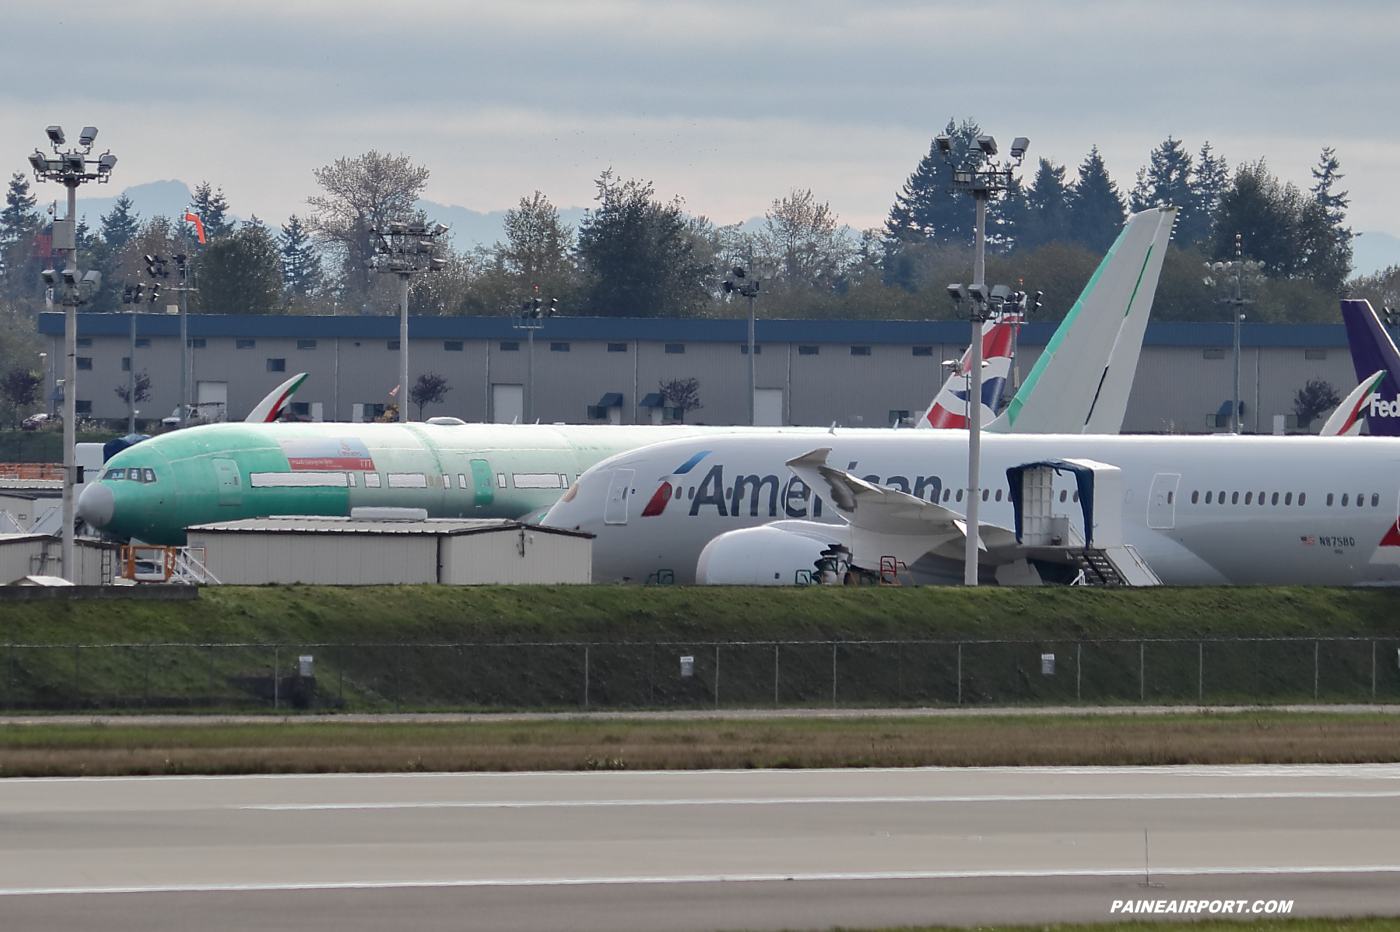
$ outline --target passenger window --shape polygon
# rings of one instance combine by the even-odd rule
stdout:
[[[450,474],[442,474],[442,484],[443,488],[447,489],[451,489],[452,487]]]
[[[943,501],[945,502],[949,501],[952,492],[951,488],[945,488],[943,494]]]
[[[156,476],[153,469],[149,468],[143,468],[143,482],[150,483],[154,483],[156,480]]]
[[[998,489],[995,494],[995,501],[1000,502],[1002,499],[1002,490]]]
[[[1356,507],[1364,507],[1365,493],[1359,493],[1356,497]]]
[[[1067,497],[1067,490],[1061,490],[1059,494],[1059,500],[1062,504],[1066,501]]]
[[[1247,505],[1252,504],[1253,492],[1247,492],[1245,496],[1245,504]]]
[[[1284,505],[1292,505],[1293,493],[1289,492],[1285,494]]]
[[[1197,504],[1199,500],[1199,490],[1193,490],[1191,498],[1191,504]]]
[[[465,474],[458,474],[458,487],[463,490],[467,490],[467,485],[466,481]]]
[[[1334,500],[1334,493],[1328,493],[1325,504],[1329,507],[1333,506]]]
[[[1349,493],[1343,493],[1341,500],[1341,506],[1344,507],[1348,506],[1349,502]]]
[[[1231,493],[1231,504],[1233,505],[1238,504],[1239,500],[1239,493],[1236,491]]]
[[[377,472],[366,472],[364,475],[365,484],[366,488],[381,488],[381,478]]]
[[[1167,496],[1167,504],[1173,504],[1174,496],[1174,491],[1168,491]]]
[[[961,502],[963,498],[963,491],[961,488],[956,491],[955,502]]]
[[[1206,493],[1205,502],[1207,504],[1211,504],[1213,501],[1213,492],[1208,490]]]
[[[689,487],[687,494],[687,500],[693,500],[695,492],[695,487]]]
[[[989,497],[990,490],[985,488],[982,491],[982,501],[987,502]]]
[[[1371,507],[1379,507],[1379,493],[1372,493],[1371,500]]]
[[[1306,492],[1300,492],[1298,495],[1298,505],[1302,507],[1305,503],[1306,497]]]
[[[1271,504],[1277,506],[1279,499],[1279,493],[1275,492],[1272,493]]]
[[[1079,494],[1077,490],[1072,494],[1072,501],[1078,504],[1079,498]]]
[[[1225,494],[1224,489],[1218,492],[1217,503],[1221,505],[1225,504]]]

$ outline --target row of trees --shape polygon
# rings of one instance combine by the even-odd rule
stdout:
[[[451,254],[445,272],[415,276],[410,305],[417,314],[511,314],[532,297],[557,298],[566,314],[604,316],[722,316],[746,313],[747,304],[727,302],[720,286],[726,271],[738,264],[762,278],[759,313],[775,317],[938,318],[952,314],[942,286],[970,278],[974,203],[950,192],[951,168],[932,144],[895,197],[884,227],[855,234],[811,190],[794,190],[772,202],[758,231],[719,225],[686,212],[684,201],[659,199],[650,183],[605,172],[598,178],[595,204],[577,230],[561,222],[557,209],[537,190],[506,214],[504,242]],[[1159,319],[1210,319],[1220,315],[1203,280],[1202,263],[1233,257],[1237,233],[1245,256],[1262,262],[1267,278],[1256,287],[1254,317],[1267,320],[1336,319],[1335,297],[1349,286],[1352,232],[1344,225],[1348,202],[1336,153],[1324,148],[1308,191],[1272,176],[1263,160],[1239,165],[1232,174],[1208,142],[1193,153],[1172,136],[1153,150],[1125,195],[1094,147],[1074,171],[1040,157],[1028,182],[1021,179],[989,209],[989,277],[1043,291],[1051,315],[1066,311],[1121,228],[1128,212],[1165,204],[1181,208],[1154,315]],[[391,313],[397,304],[394,284],[371,269],[374,241],[369,228],[398,220],[430,220],[415,209],[431,175],[407,157],[370,152],[316,169],[317,194],[278,231],[256,219],[234,223],[223,191],[203,182],[193,196],[208,242],[198,244],[191,224],[163,217],[139,218],[125,196],[92,228],[80,227],[83,266],[101,270],[108,285],[91,309],[118,311],[123,284],[144,282],[143,255],[185,254],[198,280],[190,308],[203,313]],[[43,302],[37,271],[51,260],[41,235],[46,226],[23,174],[12,177],[0,221],[0,265],[5,301],[29,315]],[[947,123],[955,162],[968,159],[980,129],[973,120]]]

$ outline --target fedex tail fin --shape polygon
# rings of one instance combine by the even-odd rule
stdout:
[[[1358,381],[1366,381],[1371,373],[1385,370],[1379,386],[1372,390],[1378,403],[1373,405],[1365,412],[1370,434],[1374,436],[1400,436],[1400,388],[1397,376],[1400,371],[1400,353],[1367,300],[1341,300],[1341,309]],[[1379,402],[1385,402],[1383,410]]]
[[[983,357],[986,364],[982,373],[981,400],[981,425],[988,425],[996,418],[1010,373],[1015,343],[1015,333],[1021,322],[1021,315],[1009,315],[998,321],[987,321],[982,328]],[[967,377],[971,355],[970,348],[964,353],[957,371],[951,374],[917,424],[918,428],[967,429]]]
[[[1160,272],[1177,214],[1175,207],[1160,207],[1133,214],[1053,336],[1006,411],[987,428],[992,431],[1023,433],[1117,433],[1121,426]]]

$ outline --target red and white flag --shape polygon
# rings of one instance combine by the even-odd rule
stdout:
[[[206,241],[205,234],[200,217],[196,214],[192,212],[187,212],[184,216],[185,221],[194,223],[199,242],[202,246]]]

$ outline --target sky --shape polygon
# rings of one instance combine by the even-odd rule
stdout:
[[[1400,73],[1393,65],[1393,37],[1400,33],[1400,4],[1378,0],[1181,2],[998,0],[977,3],[796,0],[559,0],[372,2],[361,0],[207,0],[201,3],[71,1],[62,5],[6,3],[0,55],[0,171],[21,171],[50,123],[63,124],[71,140],[85,123],[100,127],[99,146],[118,155],[113,189],[173,178],[222,187],[235,214],[281,223],[315,193],[314,168],[371,150],[406,155],[432,172],[425,199],[480,211],[503,210],[538,188],[560,207],[589,207],[600,171],[652,181],[660,197],[682,196],[687,211],[723,224],[752,219],[793,189],[811,189],[855,229],[881,225],[897,191],[950,118],[972,117],[1006,146],[1015,135],[1031,138],[1031,154],[1076,167],[1095,144],[1125,193],[1153,147],[1171,134],[1196,151],[1206,140],[1233,165],[1265,157],[1273,172],[1306,188],[1323,145],[1338,150],[1354,229],[1400,235]],[[62,196],[60,187],[43,184],[41,200]]]

